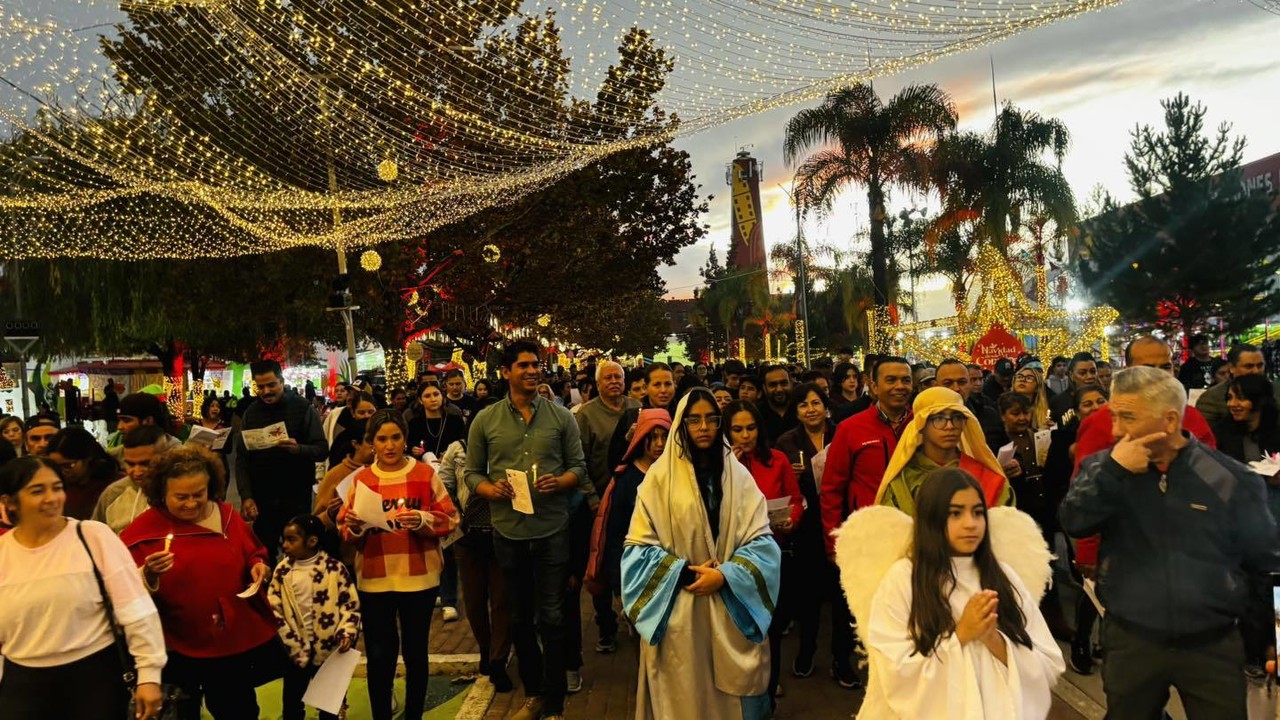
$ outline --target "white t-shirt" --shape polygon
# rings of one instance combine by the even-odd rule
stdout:
[[[89,556],[76,533],[77,520],[70,520],[58,537],[38,548],[28,548],[19,543],[11,531],[0,538],[0,654],[17,664],[30,667],[54,667],[74,662],[109,647],[113,640]],[[132,557],[124,545],[106,524],[84,521],[83,532],[108,590],[118,620],[124,627],[139,670],[139,682],[156,681],[165,662],[164,641],[156,607],[144,587]]]
[[[298,612],[302,625],[299,631],[305,633],[308,643],[314,638],[313,619],[313,590],[315,583],[313,576],[319,566],[318,560],[321,554],[317,554],[305,560],[294,561],[293,565],[287,576],[287,581],[297,604]]]

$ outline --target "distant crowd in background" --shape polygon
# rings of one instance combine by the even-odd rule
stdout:
[[[146,718],[168,703],[193,720],[203,703],[218,720],[258,716],[254,687],[283,676],[286,718],[302,718],[302,689],[329,655],[359,646],[368,656],[368,697],[376,720],[390,720],[397,661],[405,664],[405,717],[421,717],[426,695],[431,618],[467,621],[480,649],[479,673],[500,693],[514,690],[506,668],[514,651],[526,700],[516,719],[562,718],[566,697],[583,688],[582,590],[592,597],[600,653],[618,653],[626,636],[639,637],[638,717],[767,717],[792,685],[813,675],[820,641],[830,645],[829,678],[846,689],[863,688],[867,663],[882,673],[947,656],[939,638],[952,633],[1014,670],[1005,653],[1031,653],[1016,663],[1022,700],[1038,708],[1065,663],[1053,639],[1069,644],[1066,664],[1088,675],[1101,657],[1112,717],[1150,717],[1174,686],[1193,717],[1240,717],[1246,680],[1257,680],[1273,647],[1270,590],[1280,486],[1248,468],[1280,451],[1280,383],[1272,383],[1276,346],[1234,345],[1219,359],[1205,337],[1192,337],[1185,362],[1164,340],[1143,335],[1114,364],[1087,352],[1045,361],[1033,354],[997,359],[990,369],[951,358],[932,365],[844,350],[811,364],[651,363],[630,369],[605,356],[549,368],[538,344],[514,340],[503,350],[499,381],[426,369],[404,387],[340,382],[329,399],[311,383],[292,389],[275,361],[255,362],[242,395],[205,393],[197,418],[176,419],[156,396],[105,388],[98,414],[111,430],[101,443],[68,411],[0,421],[0,623],[0,717],[118,717],[76,708],[121,706],[130,692]],[[949,575],[976,600],[939,608],[946,618],[910,621],[849,607],[835,534],[858,510],[891,507],[916,520],[943,560],[909,554],[916,567]],[[985,512],[1002,506],[1026,513],[1045,547],[1062,557],[1052,588],[1028,588],[990,555]],[[910,717],[960,689],[938,686],[923,698],[905,680],[880,699]],[[1123,495],[1146,492],[1187,499],[1191,507],[1157,528],[1150,508]],[[918,612],[909,577],[890,574],[873,607],[902,591],[903,612]],[[972,677],[986,703],[1014,682],[992,667]],[[942,568],[948,556],[972,557],[978,569]],[[972,524],[958,540],[949,521],[960,513]],[[94,609],[107,594],[115,614],[110,623]],[[820,614],[830,605],[830,637],[820,638]],[[66,627],[56,636],[32,637],[32,627]],[[386,517],[366,517],[369,490]],[[998,590],[1018,609],[996,611]],[[1155,660],[1173,642],[1182,655]],[[79,693],[58,691],[73,676]],[[1099,603],[1109,608],[1099,633]]]

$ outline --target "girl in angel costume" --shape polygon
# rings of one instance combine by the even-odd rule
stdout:
[[[918,489],[915,519],[892,507],[874,506],[853,513],[838,533],[836,551],[842,583],[870,656],[870,677],[858,720],[1043,720],[1050,710],[1052,687],[1064,669],[1064,660],[1039,611],[1038,601],[1050,579],[1049,550],[1033,519],[1008,506],[988,509],[982,487],[972,475],[954,467],[931,472]]]
[[[641,645],[636,720],[764,720],[771,712],[768,690],[770,659],[767,636],[778,595],[781,552],[770,531],[765,499],[747,469],[736,459],[724,439],[723,418],[710,390],[695,387],[680,402],[664,452],[651,466],[639,488],[622,559],[623,609],[644,641]]]

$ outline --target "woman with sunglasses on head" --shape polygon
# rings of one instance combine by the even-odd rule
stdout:
[[[957,467],[975,476],[983,489],[988,506],[1014,505],[1014,494],[996,458],[987,445],[978,421],[957,393],[942,387],[933,387],[921,392],[914,400],[912,420],[905,429],[890,460],[877,495],[877,504],[896,507],[909,515],[915,514],[915,498],[926,477],[935,470],[946,467]]]
[[[650,467],[639,490],[622,560],[623,606],[644,641],[641,646],[636,720],[666,720],[670,718],[752,718],[769,716],[769,650],[765,642],[778,595],[780,550],[771,535],[765,498],[750,475],[725,443],[721,414],[709,389],[695,387],[679,402],[671,436],[660,458]]]

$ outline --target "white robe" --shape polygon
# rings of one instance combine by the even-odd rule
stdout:
[[[1007,565],[1001,565],[1016,591],[1033,647],[1029,648],[1006,639],[1007,666],[996,659],[983,643],[975,641],[962,646],[953,634],[943,639],[933,653],[927,656],[917,655],[909,628],[909,614],[912,601],[911,560],[902,558],[891,567],[874,595],[867,632],[872,663],[878,665],[878,680],[891,713],[887,718],[954,720],[1044,720],[1051,707],[1051,688],[1064,670],[1063,658],[1034,600],[1016,573]],[[982,588],[973,558],[959,557],[952,560],[957,583],[949,598],[953,617],[959,620],[969,599]]]

